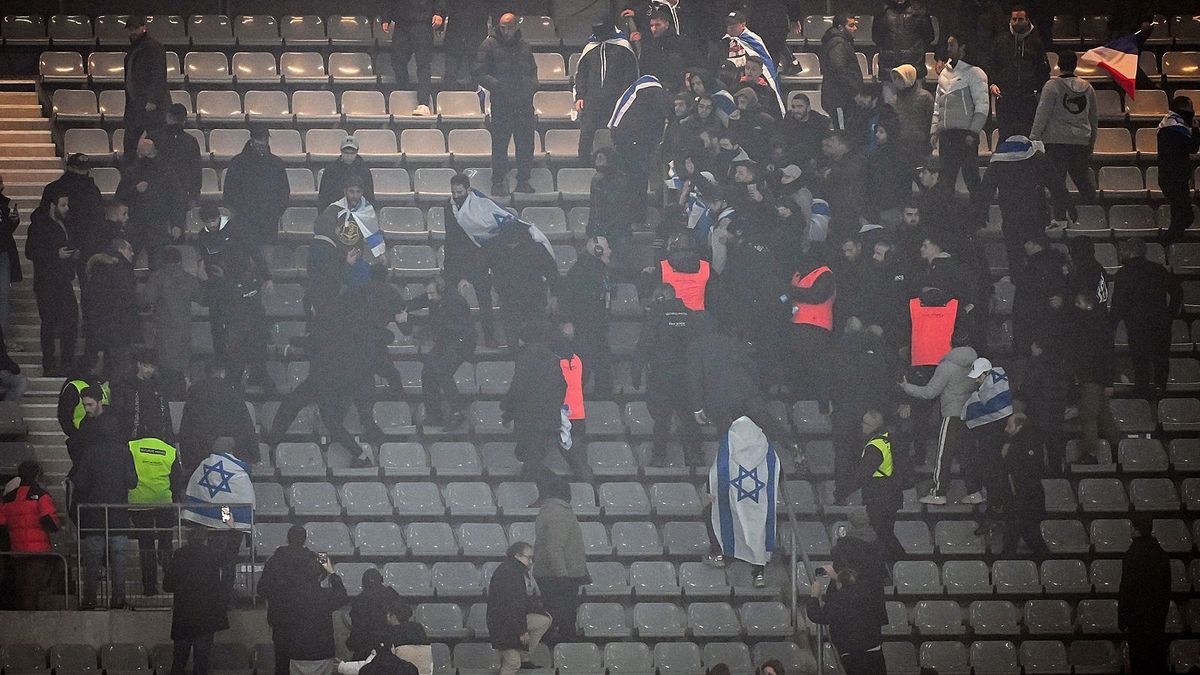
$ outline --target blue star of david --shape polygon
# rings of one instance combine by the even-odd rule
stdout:
[[[738,475],[729,481],[730,485],[734,487],[737,491],[737,502],[749,499],[758,504],[760,493],[767,485],[759,479],[758,474],[757,467],[751,469],[738,465]],[[744,485],[748,478],[750,482],[750,489],[747,489]]]
[[[214,497],[219,493],[223,492],[232,494],[230,482],[235,473],[225,470],[223,461],[219,461],[213,465],[203,464],[204,472],[197,485],[208,490],[210,498]],[[211,480],[214,475],[218,477],[219,481],[215,486]]]

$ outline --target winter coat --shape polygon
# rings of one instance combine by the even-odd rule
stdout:
[[[317,210],[324,210],[331,204],[345,197],[345,185],[352,179],[356,179],[362,183],[364,198],[373,205],[376,201],[373,186],[373,179],[369,167],[361,155],[356,157],[354,161],[348,164],[339,158],[325,165],[321,175],[319,192],[317,200]]]
[[[1157,137],[1157,161],[1160,187],[1187,185],[1192,177],[1192,155],[1200,151],[1200,129],[1189,122],[1187,123],[1176,113],[1172,112],[1165,116],[1158,126]]]
[[[821,143],[830,130],[830,117],[810,109],[807,119],[802,121],[793,117],[790,113],[775,123],[774,137],[776,142],[784,146],[787,163],[795,163],[805,171],[821,153]]]
[[[863,78],[855,52],[853,35],[846,30],[831,26],[822,36],[819,57],[823,77],[821,85],[822,107],[831,113],[838,108],[848,108],[853,105],[855,95],[862,84]],[[835,125],[840,123],[835,119]]]
[[[647,152],[653,152],[661,142],[666,122],[671,112],[672,102],[663,87],[649,87],[638,91],[632,102],[626,110],[617,125],[608,127],[612,130],[614,142],[619,149],[624,140],[643,144]]]
[[[823,598],[807,598],[806,614],[813,623],[828,624],[831,642],[840,653],[866,651],[880,646],[882,638],[881,627],[888,623],[882,584],[871,584],[861,579],[856,583],[839,587],[835,584],[830,585]]]
[[[349,617],[351,625],[350,633],[346,640],[346,645],[354,654],[365,654],[379,645],[389,641],[390,627],[387,622],[387,614],[392,604],[401,600],[398,592],[390,586],[384,585],[365,586],[359,595],[351,601]]]
[[[1050,69],[1046,56],[1046,50],[1036,30],[1032,29],[1030,33],[1023,38],[1017,36],[1010,30],[1002,31],[993,44],[990,62],[985,65],[989,84],[999,86],[1002,96],[1017,98],[1036,97],[1049,79]]]
[[[289,203],[290,189],[285,168],[282,160],[269,152],[260,155],[249,140],[243,150],[230,161],[223,185],[223,204],[233,212],[235,223],[250,242],[261,244],[270,241],[277,235],[280,220]]]
[[[138,486],[138,477],[127,439],[122,433],[119,419],[112,412],[106,412],[97,417],[87,419],[71,439],[77,448],[76,457],[68,476],[71,483],[71,503],[68,507],[71,518],[75,519],[75,505],[98,504],[128,504],[128,492]],[[104,509],[84,509],[77,523],[80,528],[104,528],[106,521]],[[121,509],[111,509],[106,517],[109,528],[129,528],[128,513]]]
[[[632,188],[628,175],[616,166],[609,165],[594,174],[590,186],[590,206],[588,216],[587,235],[606,235],[627,236],[631,234],[633,221],[636,217],[631,211],[631,194]]]
[[[122,169],[122,177],[116,191],[116,198],[129,206],[129,219],[127,229],[137,241],[138,246],[151,246],[167,242],[170,228],[184,228],[186,224],[187,195],[175,174],[162,159],[157,158],[139,158]],[[138,183],[147,182],[147,189],[143,192],[137,189]]]
[[[527,231],[522,232],[514,230],[503,232],[489,241],[484,248],[494,281],[494,285],[502,305],[506,302],[524,302],[537,307],[544,306],[545,293],[557,294],[561,282],[555,259],[543,245],[533,240]]]
[[[879,212],[903,206],[912,197],[913,169],[911,156],[898,140],[889,139],[888,143],[877,148],[867,156],[866,194],[875,211],[870,215],[877,216]]]
[[[125,434],[131,439],[153,438],[174,444],[174,433],[169,403],[161,392],[157,376],[144,381],[135,376],[113,387],[113,402],[112,411],[121,418]]]
[[[684,74],[691,65],[699,62],[700,57],[696,52],[693,40],[677,35],[673,29],[669,28],[662,35],[656,36],[644,31],[641,43],[640,68],[642,74],[655,76],[668,90],[677,91],[684,87]]]
[[[440,15],[444,14],[444,0],[393,0],[388,2],[383,14],[383,20],[391,22],[400,22],[413,23],[419,25],[430,25],[432,16],[436,13]]]
[[[135,300],[137,292],[133,263],[122,256],[102,253],[93,256],[87,263],[86,274],[88,281],[83,291],[84,337],[98,349],[110,349],[140,341],[140,335],[130,331],[132,326],[140,327],[140,321]]]
[[[631,49],[616,44],[602,43],[588,51],[579,61],[574,81],[574,100],[584,100],[584,114],[596,115],[596,119],[606,122],[621,95],[639,76],[639,66],[637,57]]]
[[[917,0],[890,0],[882,11],[875,16],[872,27],[873,38],[879,50],[879,70],[888,70],[905,63],[916,67],[918,78],[924,78],[927,71],[924,59],[925,54],[934,40],[934,31],[931,18],[924,5]]]
[[[944,130],[967,130],[978,132],[982,130],[990,111],[989,79],[983,70],[959,59],[952,67],[949,63],[939,75],[931,124],[931,134]]]
[[[693,411],[704,410],[709,418],[714,420],[725,417],[731,417],[742,412],[746,402],[752,398],[760,395],[760,386],[754,364],[744,343],[730,336],[717,332],[712,332],[698,337],[689,345],[687,353],[687,385]]]
[[[939,39],[944,41],[946,36],[953,35],[958,36],[960,44],[968,45],[974,62],[985,64],[991,62],[991,50],[999,34],[1008,30],[1009,15],[1006,3],[1002,10],[999,0],[928,0],[930,14],[939,18],[940,22]]]
[[[480,44],[487,36],[489,19],[496,19],[499,3],[495,0],[446,0],[446,15],[447,21],[443,49],[446,54],[461,54],[468,58],[472,58]]]
[[[179,448],[185,471],[190,472],[211,452],[213,443],[218,438],[226,436],[233,438],[239,454],[248,453],[253,457],[258,453],[258,437],[241,389],[228,380],[221,378],[207,378],[195,383],[189,388],[182,412],[179,430]]]
[[[586,566],[586,552],[579,523],[569,503],[559,498],[550,497],[544,500],[535,522],[535,536],[537,543],[532,571],[535,578],[551,577],[577,580],[586,584],[589,577]]]
[[[1114,379],[1113,329],[1106,311],[1102,309],[1084,310],[1071,306],[1065,308],[1064,323],[1066,330],[1063,340],[1065,354],[1071,366],[1071,372],[1076,382],[1082,383],[1097,384],[1103,387],[1111,387]]]
[[[167,125],[150,136],[155,142],[159,160],[174,173],[189,203],[199,200],[202,183],[201,152],[198,141],[184,130],[183,126]]]
[[[15,242],[14,233],[20,221],[11,221],[14,206],[10,198],[0,193],[0,255],[7,256],[9,267],[9,283],[15,283],[21,281],[23,277],[20,265],[20,254]]]
[[[51,194],[64,194],[68,196],[70,206],[65,222],[72,238],[83,244],[87,241],[94,239],[93,232],[103,224],[105,218],[104,200],[95,182],[90,176],[66,171],[59,177],[45,186],[39,206],[47,206],[47,196]],[[108,248],[110,241],[103,241],[98,248]]]
[[[32,213],[24,250],[25,257],[34,264],[33,285],[36,293],[40,288],[64,286],[69,289],[76,276],[76,261],[72,259],[61,259],[58,254],[60,248],[77,248],[67,226],[52,219],[47,207],[40,207]],[[47,318],[42,317],[43,324]]]
[[[60,525],[56,507],[50,495],[42,485],[35,483],[29,484],[13,479],[0,500],[0,524],[7,532],[12,551],[31,553],[49,552],[52,548],[49,533],[57,530]]]
[[[1094,145],[1098,132],[1098,111],[1093,86],[1081,78],[1073,76],[1049,79],[1042,90],[1029,138],[1033,140],[1041,140],[1047,144]]]
[[[153,310],[152,328],[153,336],[152,342],[158,357],[158,363],[163,369],[179,373],[186,373],[191,361],[191,333],[192,329],[191,310],[192,303],[200,298],[201,282],[197,277],[183,269],[182,263],[175,263],[153,270],[142,295]]]
[[[968,346],[959,346],[952,349],[941,359],[928,383],[922,386],[904,382],[901,386],[906,395],[925,400],[939,399],[942,418],[959,418],[968,399],[976,389],[975,381],[968,376],[974,361],[978,356],[975,350]]]
[[[899,137],[897,141],[911,152],[919,148],[923,152],[928,150],[929,132],[934,106],[934,96],[920,84],[911,68],[897,68],[892,70],[894,83],[898,77],[907,87],[897,91],[895,101],[891,104],[896,114],[897,122],[896,133]]]
[[[560,410],[566,394],[566,385],[559,362],[559,358],[546,344],[532,343],[524,347],[517,359],[509,391],[501,402],[501,408],[506,418],[513,420],[514,424],[541,431],[557,431],[561,424]]]
[[[477,82],[489,92],[493,109],[503,109],[516,114],[532,114],[533,95],[537,88],[537,71],[531,47],[522,39],[519,29],[511,38],[506,40],[496,32],[484,39],[476,54],[472,72]]]
[[[221,571],[224,564],[223,556],[209,545],[189,543],[174,551],[171,561],[166,567],[163,583],[164,592],[173,593],[173,609],[171,629],[171,638],[176,641],[193,639],[230,628],[227,613],[229,601],[228,585],[221,580]]]
[[[1067,262],[1059,251],[1048,247],[1027,258],[1021,269],[1013,268],[1013,280],[1016,285],[1014,300],[1014,312],[1030,316],[1042,315],[1049,311],[1049,301],[1051,297],[1069,298],[1065,270]]]
[[[708,319],[703,312],[695,312],[687,308],[680,299],[655,303],[651,306],[644,320],[635,351],[633,368],[635,382],[645,368],[649,370],[646,389],[648,402],[652,404],[678,399],[675,393],[686,376],[687,346],[705,330]]]
[[[321,570],[315,553],[305,548],[286,545],[279,548],[266,563],[259,584],[259,594],[268,600],[267,620],[273,631],[273,640],[284,648],[292,660],[311,661],[330,659],[336,655],[331,614],[345,604],[347,597],[341,578],[336,574],[328,575],[329,588],[320,585]]]
[[[1181,290],[1177,278],[1161,265],[1142,257],[1126,260],[1115,276],[1112,298],[1112,315],[1114,321],[1124,321],[1127,329],[1131,333],[1139,331],[1162,332],[1169,331],[1175,311],[1179,308]]]
[[[201,228],[197,236],[196,247],[199,253],[201,266],[208,275],[210,266],[225,267],[230,264],[230,258],[235,254],[247,254],[254,266],[257,277],[264,282],[271,279],[270,269],[260,246],[246,234],[247,228],[227,217],[221,216],[217,230]]]
[[[156,126],[158,122],[165,118],[166,111],[171,102],[166,73],[166,62],[165,49],[161,43],[148,34],[145,34],[129,47],[124,57],[125,89],[125,119],[128,126],[131,121],[144,126]],[[152,111],[146,111],[147,103],[153,103],[157,108]]]
[[[1044,153],[1039,153],[1020,161],[997,161],[993,156],[979,185],[972,195],[972,204],[977,222],[983,222],[989,205],[995,199],[1001,210],[1005,237],[1020,241],[1029,234],[1037,234],[1043,232],[1050,219],[1049,205],[1046,196],[1046,189],[1051,183],[1051,167]]]
[[[1132,539],[1130,546],[1122,560],[1121,581],[1118,592],[1118,627],[1132,637],[1154,637],[1161,638],[1165,629],[1171,594],[1170,558],[1153,535],[1143,534]]]
[[[1003,485],[1007,488],[1003,497],[996,501],[1003,504],[1006,512],[1031,517],[1037,517],[1045,512],[1045,495],[1042,480],[1043,471],[1042,448],[1039,432],[1032,424],[1025,424],[1015,436],[1005,435],[1002,450],[1001,468],[1004,473]]]
[[[487,606],[486,623],[492,647],[496,649],[525,649],[525,645],[521,645],[520,636],[527,631],[527,614],[537,613],[539,604],[529,591],[529,571],[522,562],[509,557],[497,567],[491,578],[487,591]]]
[[[608,268],[601,260],[588,252],[584,252],[564,278],[560,294],[560,307],[565,318],[573,323],[577,335],[605,336],[609,322],[609,307],[613,285]]]

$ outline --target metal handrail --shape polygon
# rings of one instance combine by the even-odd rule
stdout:
[[[790,605],[793,629],[799,629],[799,600],[797,552],[810,580],[815,579],[814,570],[806,550],[798,544],[798,529],[796,513],[792,502],[788,497],[786,483],[786,472],[780,470],[780,486],[787,509],[789,527],[791,532],[789,558],[789,569],[791,577],[791,592]],[[823,624],[816,624],[817,628],[816,660],[818,673],[824,673],[823,657],[824,629]]]
[[[0,551],[0,557],[5,556],[17,558],[24,557],[28,558],[35,557],[55,557],[60,559],[62,563],[63,577],[63,594],[64,610],[69,610],[69,593],[68,562],[65,555],[54,551],[36,552]]]
[[[175,531],[177,540],[182,544],[183,538],[183,511],[198,508],[250,508],[250,528],[243,530],[232,526],[228,530],[244,532],[250,535],[250,570],[249,591],[253,605],[257,606],[254,569],[257,558],[256,543],[253,534],[255,526],[256,506],[253,502],[230,502],[217,504],[175,503],[132,504],[128,503],[99,503],[77,504],[74,522],[79,536],[76,548],[76,562],[82,576],[83,567],[83,540],[85,533],[103,533],[106,540],[116,533],[124,536],[147,532]],[[143,527],[135,527],[111,528],[108,515],[112,509],[131,511],[158,509],[173,509],[176,514],[176,524],[173,528]],[[104,527],[83,527],[79,525],[83,509],[104,510]],[[111,566],[109,547],[105,545],[105,568],[109,570],[106,586],[111,584],[112,575],[116,573]],[[83,583],[81,577],[77,587],[77,600],[82,602]],[[200,525],[212,530],[222,529]]]

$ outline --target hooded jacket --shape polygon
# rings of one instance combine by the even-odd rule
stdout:
[[[17,477],[7,485],[0,501],[0,526],[6,529],[13,551],[32,553],[46,552],[52,550],[49,533],[57,530],[60,524],[56,507],[50,495],[43,486],[37,483],[24,483]]]
[[[988,77],[983,70],[960,59],[956,61],[948,62],[939,75],[931,123],[931,134],[944,130],[967,130],[978,132],[982,130],[990,111],[990,101],[988,87]]]
[[[1036,29],[1031,25],[1029,33],[1023,36],[1015,34],[1011,27],[1001,32],[994,43],[990,61],[986,68],[988,80],[990,84],[999,86],[1002,96],[1017,98],[1037,96],[1044,84],[1049,80],[1050,68],[1045,53],[1045,47]]]
[[[574,99],[585,101],[584,113],[594,115],[597,120],[606,121],[621,94],[639,75],[638,58],[626,42],[614,41],[621,35],[609,30],[606,35],[600,36],[593,35],[578,62],[573,89]]]
[[[535,536],[537,543],[532,571],[535,578],[551,577],[576,579],[585,584],[589,576],[586,567],[586,552],[579,523],[569,503],[560,498],[548,497],[540,508],[535,523]]]
[[[275,641],[284,645],[287,652],[293,660],[306,661],[331,659],[336,655],[331,614],[345,604],[347,597],[341,578],[336,574],[328,575],[329,588],[320,585],[319,578],[323,574],[314,552],[305,548],[288,545],[279,548],[264,566],[258,593],[268,600],[268,623],[272,628]]]
[[[975,350],[968,346],[960,346],[952,349],[940,361],[928,383],[922,386],[905,382],[901,385],[904,393],[913,397],[926,400],[939,399],[942,418],[960,418],[967,401],[976,389],[975,381],[968,376],[973,363],[978,356]]]
[[[892,69],[892,81],[903,83],[904,88],[898,90],[892,106],[898,120],[898,141],[907,148],[912,149],[919,147],[923,150],[928,150],[929,131],[934,107],[934,97],[918,81],[918,70],[910,64],[904,64]]]
[[[931,18],[924,5],[916,0],[889,0],[883,10],[875,16],[872,28],[873,38],[879,49],[879,63],[878,68],[884,71],[889,70],[901,64],[910,64],[916,68],[918,77],[923,78],[927,71],[923,56],[934,40],[934,31]]]
[[[173,263],[151,271],[148,285],[144,287],[144,297],[153,309],[152,331],[154,336],[152,341],[162,369],[183,374],[191,363],[191,304],[200,298],[201,281],[184,269],[182,263]]]
[[[1030,140],[1041,140],[1047,144],[1094,145],[1098,132],[1098,111],[1093,86],[1082,79],[1072,75],[1049,79],[1043,87],[1030,134]]]
[[[277,234],[280,220],[290,201],[290,189],[283,160],[268,151],[260,154],[253,146],[253,141],[248,141],[243,150],[230,161],[223,185],[223,204],[233,212],[235,222],[249,241],[260,243],[270,239]]]
[[[821,87],[822,102],[825,110],[832,111],[838,108],[847,108],[853,105],[854,96],[863,82],[863,77],[855,54],[853,34],[843,28],[830,27],[821,38],[821,48],[819,58],[823,76]]]

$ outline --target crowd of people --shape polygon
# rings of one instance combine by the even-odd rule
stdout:
[[[820,40],[821,98],[784,90],[781,76],[794,71],[784,2],[652,0],[616,6],[583,48],[574,82],[580,161],[595,166],[585,243],[565,276],[545,235],[504,208],[511,193],[531,193],[537,69],[514,14],[500,14],[487,35],[487,10],[449,17],[446,84],[479,85],[489,98],[493,183],[486,187],[459,173],[448,185],[442,270],[414,297],[393,286],[371,178],[353,135],[324,169],[304,283],[306,378],[281,397],[267,371],[270,337],[262,298],[273,291],[268,253],[291,197],[282,160],[272,154],[268,129],[256,127],[227,170],[220,204],[199,204],[196,242],[184,239],[188,210],[199,203],[199,152],[166,88],[162,50],[139,17],[130,18],[122,179],[113,199],[102,200],[84,155],[72,155],[33,213],[24,255],[33,263],[44,374],[66,377],[58,412],[72,460],[72,508],[85,550],[84,606],[92,606],[101,564],[122,569],[123,553],[123,512],[89,518],[87,504],[128,503],[140,546],[143,593],[156,593],[160,565],[179,603],[208,603],[203,578],[228,579],[244,530],[239,517],[195,521],[233,534],[171,550],[168,507],[228,463],[230,474],[259,460],[259,437],[245,407],[246,396],[283,399],[260,440],[278,445],[303,407],[316,404],[327,436],[362,467],[374,466],[384,435],[372,413],[381,377],[390,400],[405,398],[403,380],[388,356],[393,330],[425,335],[419,423],[448,433],[465,432],[466,408],[453,374],[481,345],[507,348],[516,366],[501,408],[525,476],[543,495],[536,547],[516,542],[490,583],[488,624],[505,673],[514,673],[538,641],[570,639],[578,587],[588,580],[568,487],[543,461],[561,451],[576,481],[592,480],[584,448],[587,401],[610,399],[618,384],[643,393],[654,425],[650,464],[705,465],[701,429],[711,425],[720,438],[743,416],[765,433],[791,473],[807,471],[802,447],[767,398],[815,401],[832,422],[837,502],[862,494],[857,532],[835,549],[828,593],[808,607],[813,621],[830,623],[847,672],[880,672],[879,632],[885,571],[875,568],[904,554],[893,528],[904,489],[918,485],[928,506],[957,502],[981,509],[979,535],[1002,532],[1005,552],[1041,556],[1042,478],[1061,474],[1068,463],[1102,462],[1119,441],[1109,404],[1114,382],[1113,327],[1125,323],[1137,395],[1154,401],[1165,392],[1172,317],[1182,301],[1175,279],[1138,238],[1120,242],[1121,271],[1111,278],[1095,260],[1091,239],[1068,236],[1079,205],[1098,201],[1087,167],[1099,132],[1094,86],[1076,75],[1076,52],[1063,50],[1052,78],[1043,19],[993,0],[971,0],[935,24],[919,0],[887,0],[873,20],[877,76],[865,82],[856,53],[857,17],[839,13]],[[280,671],[331,673],[334,648],[328,621],[312,621],[346,604],[345,589],[327,560],[304,548],[304,529],[295,527],[262,576]],[[385,661],[422,659],[406,648],[427,644],[409,609],[372,576],[351,613],[356,664],[335,665],[340,672],[396,672]],[[1159,181],[1172,213],[1163,243],[1179,242],[1192,223],[1190,177],[1200,132],[1190,98],[1176,96],[1157,130]],[[430,114],[432,33],[448,24],[434,2],[411,2],[386,19],[400,89],[415,58],[418,116]],[[981,237],[997,202],[1012,295],[1012,353],[991,339],[995,287]],[[619,281],[635,283],[646,311],[628,379],[614,367],[609,310]],[[222,622],[177,614],[173,632],[200,664]],[[191,303],[207,305],[215,356],[198,373],[191,352]],[[7,320],[7,282],[21,280],[15,245],[0,260],[0,324]],[[1065,456],[1067,418],[1081,425],[1080,456]],[[999,130],[981,179],[981,152],[991,127]],[[123,576],[113,573],[112,606],[124,604]],[[0,218],[11,234],[19,218],[5,199]],[[20,484],[34,494],[38,471],[24,466]],[[932,448],[933,485],[916,476]],[[167,402],[185,400],[177,435]],[[47,532],[59,525],[51,510],[35,514]],[[353,404],[362,433],[350,433],[344,420]],[[529,596],[531,574],[543,592],[544,607]],[[726,557],[716,544],[707,562],[723,567]],[[20,370],[5,357],[0,374],[17,378]],[[140,285],[134,269],[143,260],[152,270]],[[195,275],[183,264],[190,247],[199,266]],[[515,182],[508,179],[510,141],[515,153]],[[949,474],[958,462],[965,491]],[[144,336],[138,307],[151,315]]]

